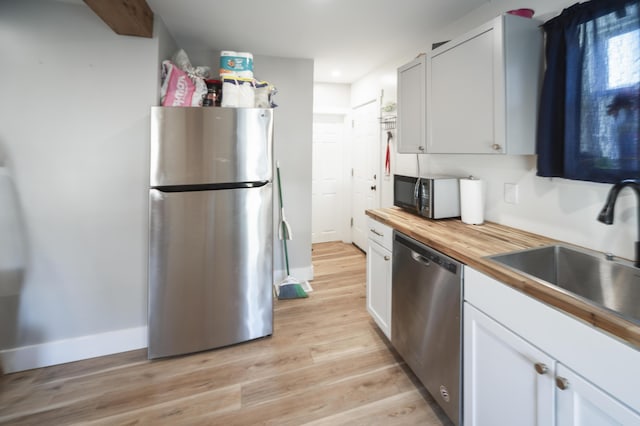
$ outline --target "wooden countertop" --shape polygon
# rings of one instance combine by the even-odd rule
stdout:
[[[633,345],[636,349],[640,349],[640,326],[578,297],[567,294],[556,288],[542,283],[485,258],[487,256],[557,243],[570,246],[570,244],[517,229],[486,221],[483,225],[469,225],[462,223],[460,219],[449,219],[429,220],[410,213],[397,207],[365,211],[367,215],[463,263],[562,311],[580,319]]]

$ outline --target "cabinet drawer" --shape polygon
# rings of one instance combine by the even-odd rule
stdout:
[[[382,246],[392,252],[393,241],[392,243],[393,229],[386,225],[371,218],[368,218],[367,229],[368,227],[368,238],[376,242]]]

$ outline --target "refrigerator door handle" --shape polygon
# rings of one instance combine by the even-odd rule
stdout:
[[[259,188],[271,183],[268,181],[258,181],[254,182],[238,182],[224,183],[189,185],[176,185],[158,186],[152,188],[164,192],[180,192],[203,191],[237,189]]]

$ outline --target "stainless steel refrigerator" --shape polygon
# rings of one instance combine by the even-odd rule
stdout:
[[[273,328],[272,309],[273,251],[272,148],[273,118],[271,109],[244,108],[152,107],[151,121],[149,285],[148,322],[148,357],[153,358],[190,353],[229,345],[270,335]]]

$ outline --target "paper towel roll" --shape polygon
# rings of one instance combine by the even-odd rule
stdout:
[[[460,178],[460,192],[461,218],[462,222],[468,224],[482,224],[484,220],[484,208],[483,185],[482,181],[471,176],[468,178]]]
[[[221,51],[220,56],[220,65],[219,69],[220,77],[228,76],[232,76],[246,78],[253,78],[253,55],[247,52]]]

